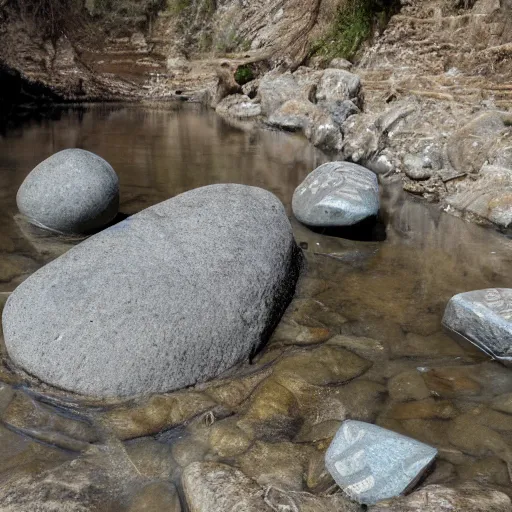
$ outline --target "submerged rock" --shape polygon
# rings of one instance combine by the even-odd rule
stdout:
[[[458,338],[462,338],[469,341],[494,358],[509,365],[512,363],[512,289],[485,289],[458,294],[451,298],[445,310],[442,322],[448,332]]]
[[[79,149],[67,149],[53,155],[36,166],[25,179],[17,193],[17,204],[20,211],[33,223],[41,227],[62,233],[87,233],[103,227],[117,215],[119,202],[119,187],[118,178],[112,167],[100,157],[90,152]]]
[[[237,469],[225,464],[206,462],[192,464],[183,472],[182,481],[184,492],[190,512],[269,512],[273,511],[320,512],[358,512],[360,507],[339,494],[328,496],[316,496],[310,493],[287,490],[272,486],[261,487],[253,480]]]
[[[347,420],[342,425],[328,449],[326,455],[326,466],[333,477],[346,494],[363,504],[373,504],[381,500],[399,495],[414,484],[434,459],[437,453],[436,449],[412,439],[374,425],[357,421]]]
[[[182,474],[182,483],[184,492],[190,512],[222,512],[234,510],[239,510],[245,512],[269,512],[273,510],[263,502],[264,493],[263,489],[251,479],[246,476],[239,470],[224,464],[209,462],[197,462],[189,465]]]
[[[52,385],[74,392],[97,396],[123,396],[173,390],[208,380],[247,358],[268,338],[293,294],[300,264],[298,252],[284,207],[272,193],[254,187],[229,184],[208,186],[185,193],[147,209],[87,240],[33,274],[10,296],[3,313],[5,341],[11,359],[29,373]]]
[[[324,227],[334,227],[351,226],[369,217],[376,216],[379,209],[379,191],[377,177],[373,172],[359,165],[347,162],[331,162],[322,165],[309,174],[294,192],[292,203],[293,212],[299,221],[309,226]]]
[[[181,507],[178,494],[175,487],[172,483],[164,482],[157,482],[149,484],[140,491],[133,497],[127,512],[181,512]]]

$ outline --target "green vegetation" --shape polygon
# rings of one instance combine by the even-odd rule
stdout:
[[[313,45],[312,54],[322,55],[329,58],[340,57],[348,59],[353,59],[362,43],[369,38],[372,33],[373,29],[377,27],[382,30],[388,22],[390,16],[398,10],[399,1],[395,0],[348,0],[339,7],[332,25],[327,34]]]
[[[234,77],[236,82],[241,86],[249,82],[254,79],[254,74],[253,70],[250,65],[240,65],[235,72]]]

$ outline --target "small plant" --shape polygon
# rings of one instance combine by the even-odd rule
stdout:
[[[248,65],[241,65],[236,69],[234,76],[236,82],[241,86],[253,80],[254,78],[254,74],[252,68]]]
[[[371,34],[376,24],[381,28],[386,24],[391,14],[395,12],[398,4],[397,0],[347,0],[337,11],[332,25],[327,34],[313,45],[312,54],[322,55],[329,58],[340,57],[347,59],[353,59],[361,45]]]

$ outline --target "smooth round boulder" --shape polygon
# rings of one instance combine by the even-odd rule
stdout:
[[[27,217],[30,222],[40,227],[63,234],[84,234],[92,232],[105,226],[117,216],[119,204],[119,180],[114,170],[108,162],[93,153],[80,149],[68,149],[59,152],[46,159],[33,169],[26,178],[19,189],[16,198],[19,211]]]
[[[303,224],[314,227],[341,227],[354,225],[370,217],[377,216],[379,209],[379,190],[377,177],[373,172],[357,164],[342,161],[323,164],[308,175],[304,181],[295,190],[292,201],[292,207],[295,217]]]
[[[284,207],[274,195],[263,189],[241,185],[227,184],[208,186],[193,190],[151,207],[91,237],[39,270],[22,283],[11,295],[3,311],[3,324],[6,347],[12,361],[27,372],[58,388],[96,397],[121,397],[175,390],[210,379],[248,358],[267,340],[293,295],[301,260]]]

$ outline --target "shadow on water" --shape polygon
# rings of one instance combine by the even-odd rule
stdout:
[[[373,216],[350,226],[330,227],[308,227],[314,232],[322,235],[356,241],[369,242],[380,242],[386,240],[386,225],[381,218],[377,216]]]

